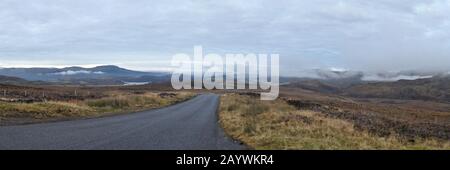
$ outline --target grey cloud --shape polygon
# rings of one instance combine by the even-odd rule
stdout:
[[[312,68],[327,68],[336,67],[359,70],[445,69],[450,67],[450,19],[450,0],[421,1],[417,0],[383,0],[371,1],[349,0],[309,0],[245,0],[210,1],[188,0],[179,1],[171,0],[135,0],[131,1],[119,0],[62,0],[58,1],[50,0],[0,0],[0,66],[6,66],[14,60],[29,62],[22,65],[30,65],[37,61],[59,61],[64,61],[63,65],[77,64],[118,63],[132,67],[135,62],[147,61],[152,68],[151,60],[169,60],[173,54],[184,52],[192,53],[193,45],[203,45],[206,52],[227,53],[225,52],[280,53],[283,74],[300,75],[302,70]]]

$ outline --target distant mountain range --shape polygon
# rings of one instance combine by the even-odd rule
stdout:
[[[14,77],[19,78],[24,80],[22,81],[42,81],[59,84],[91,84],[108,85],[125,84],[128,82],[153,82],[168,81],[168,74],[159,72],[147,72],[135,71],[122,68],[117,66],[111,65],[106,65],[90,68],[77,67],[55,68],[0,68],[0,75],[10,77]],[[4,81],[0,81],[0,82],[4,83]]]
[[[429,72],[409,71],[397,72],[375,73],[366,73],[357,71],[339,70],[323,70],[317,69],[312,71],[312,76],[298,78],[288,77],[280,77],[281,86],[299,88],[318,92],[357,97],[404,99],[412,99],[435,100],[450,102],[450,76],[449,72]],[[45,84],[64,84],[87,85],[139,85],[149,83],[166,83],[170,81],[171,74],[159,72],[146,72],[129,70],[112,65],[108,65],[89,68],[77,67],[55,68],[0,68],[0,84],[28,85]]]

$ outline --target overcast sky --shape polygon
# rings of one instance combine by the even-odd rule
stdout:
[[[202,45],[206,52],[226,53],[230,52],[255,53],[280,53],[281,73],[292,75],[301,74],[301,70],[315,68],[338,68],[360,70],[384,70],[439,69],[450,68],[450,0],[379,0],[373,1],[351,0],[340,1],[336,0],[230,0],[223,1],[187,0],[37,0],[0,0],[0,67],[35,66],[60,66],[73,65],[92,66],[102,64],[114,64],[125,67],[142,70],[166,70],[172,56],[177,53],[192,53],[193,45]]]

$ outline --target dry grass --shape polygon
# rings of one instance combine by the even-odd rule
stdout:
[[[51,102],[29,103],[12,103],[0,102],[0,111],[1,109],[0,116],[4,119],[10,118],[12,117],[16,118],[21,117],[25,117],[37,119],[53,118],[64,117],[71,117],[80,116],[78,117],[89,115],[94,113],[94,110],[84,105],[72,103],[64,102]]]
[[[227,134],[243,142],[249,146],[256,149],[450,149],[450,142],[434,139],[418,139],[413,142],[410,142],[394,134],[388,137],[380,137],[361,130],[356,130],[353,124],[344,120],[326,117],[322,114],[313,111],[299,110],[281,100],[273,101],[259,101],[258,99],[247,96],[234,94],[224,94],[221,99],[220,114],[220,121]]]
[[[112,94],[108,97],[96,99],[65,101],[57,101],[41,102],[27,103],[5,102],[0,102],[0,124],[7,122],[10,119],[42,120],[50,119],[67,118],[93,117],[117,113],[127,112],[131,112],[167,106],[179,102],[186,100],[195,95],[193,93],[183,92],[176,93],[176,95],[166,97],[159,95],[160,93],[149,92],[141,94],[116,93]]]

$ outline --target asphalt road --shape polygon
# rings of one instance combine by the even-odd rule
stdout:
[[[225,136],[219,125],[216,112],[219,102],[219,96],[212,94],[203,94],[188,101],[164,108],[130,114],[91,119],[15,126],[6,126],[0,127],[0,149],[60,149],[79,150],[100,149],[163,150],[167,149],[170,150],[187,149],[191,150],[216,149],[245,149],[245,147],[234,142]]]

